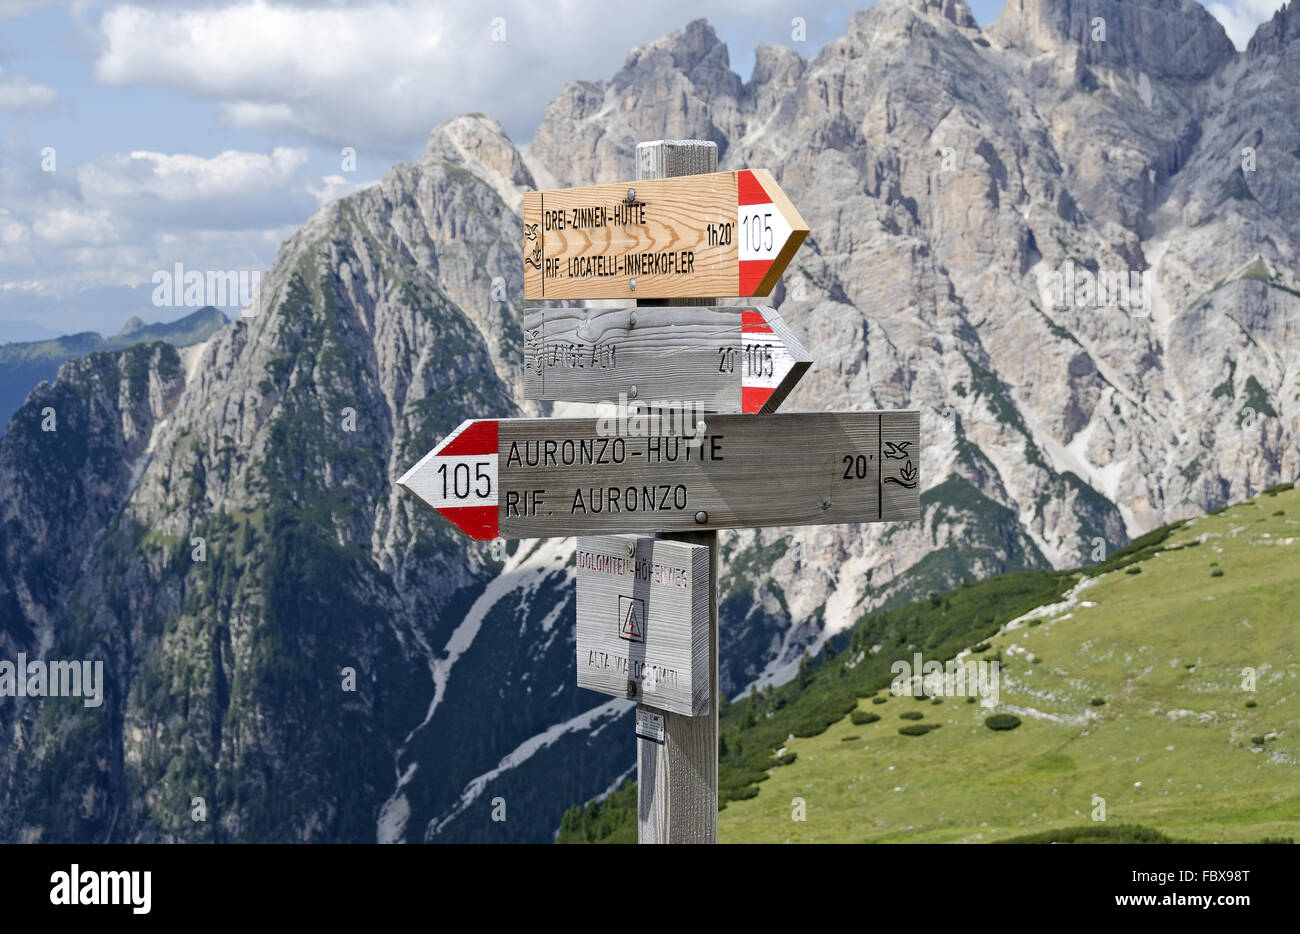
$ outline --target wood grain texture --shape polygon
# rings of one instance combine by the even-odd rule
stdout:
[[[718,764],[718,627],[716,584],[718,547],[716,532],[673,534],[671,540],[708,547],[708,577],[714,584],[709,602],[708,629],[708,666],[710,690],[707,711],[699,716],[685,716],[648,705],[638,705],[638,709],[662,713],[665,721],[665,742],[661,744],[637,737],[638,823],[638,843],[704,844],[717,842],[718,793],[717,788]]]
[[[524,388],[527,399],[585,402],[620,402],[621,395],[641,403],[681,404],[719,413],[742,413],[742,385],[756,385],[770,371],[779,377],[777,386],[759,411],[772,411],[788,395],[811,364],[811,358],[773,308],[661,306],[612,309],[576,308],[538,308],[525,312]],[[771,330],[756,354],[753,334],[742,340],[742,317],[746,313],[763,316]]]
[[[615,419],[498,419],[498,534],[506,539],[596,534],[855,523],[919,518],[919,415],[915,412],[888,413],[892,443],[906,446],[909,459],[889,459],[882,478],[881,412],[776,414],[759,418],[742,415],[708,415],[697,447],[683,434],[635,436],[630,432],[657,428],[630,420],[621,427]],[[888,476],[902,477],[907,464],[917,471],[911,489],[898,482],[883,483]]]
[[[717,144],[711,141],[692,139],[662,139],[637,143],[635,154],[635,168],[637,181],[709,174],[717,171]]]
[[[920,519],[919,494],[921,484],[920,471],[919,413],[895,411],[881,413],[881,457],[880,466],[881,488],[881,519]]]
[[[525,193],[523,207],[524,298],[530,300],[767,296],[809,231],[804,221],[767,171],[750,169],[773,200],[792,232],[773,247],[772,264],[760,282],[741,290],[736,171]],[[635,201],[627,202],[629,189],[635,191]]]
[[[915,412],[805,413],[766,415],[707,415],[694,424],[682,424],[682,410],[604,418],[469,420],[400,477],[397,483],[475,539],[568,537],[574,535],[916,520],[920,515],[919,415]]]
[[[579,687],[633,700],[676,714],[696,717],[709,711],[709,605],[711,590],[708,547],[646,537],[616,536],[578,537],[576,553],[577,619],[576,640],[577,683]]]
[[[716,844],[718,811],[718,607],[717,596],[718,544],[717,531],[690,532],[661,533],[659,537],[707,547],[709,589],[708,650],[709,710],[704,716],[690,717],[664,711],[665,741],[661,744],[637,736],[638,814],[638,843],[694,843]],[[637,148],[637,170],[639,179],[703,173],[716,169],[717,149],[714,143],[696,140],[640,142]],[[639,705],[638,711],[652,712],[653,708]]]

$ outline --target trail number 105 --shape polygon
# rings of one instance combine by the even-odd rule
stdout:
[[[757,212],[741,213],[739,217],[743,240],[741,254],[743,258],[761,257],[775,254],[775,234],[772,224],[772,211]]]
[[[451,499],[488,498],[492,491],[491,462],[476,462],[472,476],[469,463],[459,462],[452,465],[443,464],[438,467],[438,473],[442,482],[442,496],[444,500]]]

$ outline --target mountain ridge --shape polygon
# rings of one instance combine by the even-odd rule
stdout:
[[[1074,565],[1112,554],[1141,531],[1300,473],[1296,300],[1287,273],[1300,233],[1282,208],[1298,196],[1300,131],[1281,121],[1297,44],[1234,57],[1206,79],[1166,78],[1059,50],[1059,64],[997,47],[998,35],[965,24],[964,4],[882,0],[812,59],[762,46],[748,84],[730,72],[725,48],[703,20],[635,49],[611,81],[567,84],[524,154],[489,116],[467,114],[433,130],[420,162],[395,165],[378,184],[324,206],[285,244],[263,279],[259,315],[231,322],[186,359],[155,344],[84,358],[15,413],[24,444],[0,442],[0,474],[23,479],[0,519],[0,657],[28,650],[55,657],[105,656],[110,680],[103,713],[0,704],[0,838],[8,840],[550,840],[566,806],[616,786],[634,758],[629,704],[578,691],[573,682],[571,540],[511,543],[503,557],[465,540],[400,493],[392,481],[465,418],[548,414],[522,397],[518,200],[527,184],[624,180],[636,140],[680,136],[717,140],[722,168],[768,166],[813,228],[771,300],[816,360],[787,409],[919,408],[923,426],[923,520],[906,526],[744,530],[722,536],[720,680],[726,693],[793,677],[801,659],[865,614],[997,573]],[[1041,282],[1065,268],[1151,273],[1150,307],[1050,305]],[[73,528],[45,475],[73,488],[86,506]],[[39,431],[49,399],[62,426],[84,426],[66,435]],[[1263,171],[1233,173],[1243,137]],[[95,483],[94,456],[122,462]],[[192,798],[204,798],[208,820],[192,820]],[[1229,105],[1245,89],[1255,95],[1245,112]]]
[[[32,341],[17,341],[0,345],[0,424],[5,424],[40,381],[52,382],[65,361],[97,351],[122,349],[133,344],[161,340],[180,348],[203,342],[228,322],[223,313],[208,305],[174,321],[147,324],[134,316],[115,334],[108,338],[91,331]]]

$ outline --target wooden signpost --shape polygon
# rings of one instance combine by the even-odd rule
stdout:
[[[697,405],[709,412],[773,413],[809,367],[811,359],[776,311],[770,308],[718,308],[691,306],[611,309],[543,308],[525,313],[525,397],[530,399],[596,402],[620,400]]]
[[[719,564],[718,532],[704,531],[657,533],[660,537],[706,547],[709,555],[708,671],[709,709],[702,716],[685,716],[639,702],[636,710],[637,796],[638,843],[717,843],[719,694],[718,681],[719,637],[719,611],[716,586]],[[676,141],[664,140],[639,144],[636,151],[637,181],[716,172],[717,146],[710,142],[690,140]],[[704,295],[680,301],[701,307],[717,300]],[[639,306],[668,304],[656,299],[638,299]]]
[[[636,716],[639,842],[717,842],[718,668],[717,531],[724,528],[919,520],[919,415],[916,411],[773,414],[812,362],[774,309],[713,307],[720,297],[767,296],[809,230],[769,172],[757,169],[717,173],[715,144],[692,139],[638,144],[636,182],[524,194],[525,298],[531,300],[626,299],[638,305],[619,309],[539,308],[525,315],[525,396],[537,400],[622,403],[610,417],[577,419],[479,419],[466,421],[402,476],[398,484],[475,539],[577,536],[578,686],[639,701]]]
[[[689,436],[673,429],[674,414],[602,418],[470,420],[464,424],[400,478],[400,484],[475,540],[562,537],[600,532],[622,533],[894,521],[919,519],[919,413],[883,412],[706,416],[704,432]]]
[[[579,538],[576,555],[577,615],[577,686],[629,699],[689,717],[708,713],[710,700],[709,603],[712,585],[709,575],[709,555],[707,547],[645,537],[612,535]]]
[[[768,171],[756,169],[525,193],[523,208],[525,280],[525,299],[541,300],[768,295],[807,234],[805,222]]]

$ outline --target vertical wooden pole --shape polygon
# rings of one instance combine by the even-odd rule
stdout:
[[[710,649],[709,714],[695,718],[638,704],[638,712],[647,711],[664,717],[664,744],[637,737],[638,843],[717,843],[718,810],[718,618],[717,585],[718,548],[716,531],[677,533],[661,533],[662,537],[709,547],[710,611],[709,633]],[[661,140],[638,143],[636,154],[636,180],[645,180],[715,172],[717,165],[717,148],[714,142],[695,140]],[[715,298],[675,299],[672,304],[712,305]],[[668,305],[669,300],[641,300],[639,306]]]

